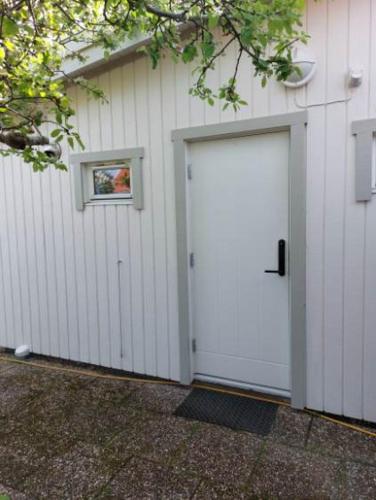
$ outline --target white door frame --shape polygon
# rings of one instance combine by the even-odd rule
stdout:
[[[245,136],[282,131],[288,131],[290,140],[289,161],[289,267],[290,292],[289,296],[291,353],[291,403],[294,408],[304,408],[306,403],[306,316],[305,312],[306,300],[306,135],[307,111],[231,122],[221,124],[201,126],[176,130],[171,133],[174,146],[176,213],[178,282],[179,336],[180,370],[180,382],[186,384],[191,383],[193,376],[191,357],[191,307],[189,269],[190,271],[189,254],[187,191],[188,186],[187,171],[187,146],[192,142]]]

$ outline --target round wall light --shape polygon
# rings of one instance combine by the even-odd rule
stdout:
[[[292,59],[293,65],[300,70],[295,70],[290,74],[286,80],[282,82],[286,87],[291,88],[298,88],[303,86],[307,84],[313,77],[315,73],[317,64],[314,58],[303,51],[303,50],[295,48],[292,55]]]

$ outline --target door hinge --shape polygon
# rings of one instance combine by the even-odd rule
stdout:
[[[193,165],[189,164],[187,166],[187,176],[188,180],[192,180],[192,166]]]
[[[192,251],[189,256],[189,263],[191,268],[193,268],[195,264],[195,261],[194,254]]]
[[[196,352],[197,348],[196,341],[196,339],[192,339],[192,352]]]

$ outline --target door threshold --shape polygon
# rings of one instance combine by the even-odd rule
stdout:
[[[282,400],[290,401],[291,395],[290,391],[285,390],[276,388],[263,386],[255,384],[251,384],[233,380],[223,379],[222,378],[199,374],[195,374],[193,379],[202,382],[206,382],[213,385],[229,387],[240,389],[245,391],[254,393],[256,395],[268,394],[269,395],[276,396]]]

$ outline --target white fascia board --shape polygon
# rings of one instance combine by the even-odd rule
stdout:
[[[95,46],[85,46],[77,48],[81,54],[87,59],[83,62],[79,61],[78,59],[66,58],[63,64],[62,69],[67,76],[72,77],[77,77],[104,64],[135,52],[138,48],[148,43],[150,36],[143,35],[135,37],[131,40],[127,40],[122,43],[111,53],[109,57],[105,57],[103,47]]]

